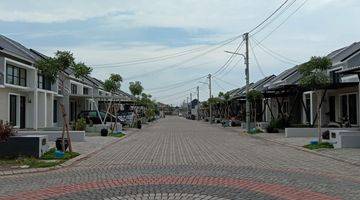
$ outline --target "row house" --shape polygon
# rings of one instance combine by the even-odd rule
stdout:
[[[32,49],[27,48],[17,42],[0,34],[0,97],[1,101],[0,112],[0,120],[9,121],[15,128],[24,129],[56,129],[63,126],[62,113],[59,106],[61,102],[64,106],[67,114],[67,121],[74,122],[81,111],[86,110],[96,110],[103,105],[111,101],[121,102],[133,100],[132,96],[122,91],[118,91],[115,95],[103,90],[103,82],[94,78],[89,76],[76,78],[70,69],[66,70],[63,74],[65,82],[64,85],[65,91],[61,91],[59,87],[59,81],[52,83],[37,70],[35,63],[40,59],[45,59],[46,56]],[[107,109],[103,108],[103,111]]]
[[[308,91],[300,86],[299,82],[301,75],[298,69],[299,65],[286,70],[276,76],[272,76],[259,88],[254,88],[254,84],[250,84],[250,88],[260,90],[264,96],[262,107],[262,122],[269,122],[273,119],[286,118],[293,127],[301,124],[312,126],[316,125],[317,119],[320,116],[321,126],[344,126],[345,123],[349,123],[353,127],[360,127],[360,117],[359,94],[360,88],[359,84],[360,70],[360,41],[349,46],[334,51],[326,56],[331,60],[332,64],[331,68],[327,72],[331,80],[331,84],[325,88],[321,89],[321,96],[317,96],[317,91]],[[244,115],[244,103],[239,103],[245,100],[245,87],[229,91],[229,92],[237,104],[235,113]],[[318,98],[321,103],[321,115],[317,116],[316,112],[318,104]],[[258,82],[265,81],[263,79]],[[244,117],[240,118],[244,121]]]

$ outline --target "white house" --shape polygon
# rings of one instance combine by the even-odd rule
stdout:
[[[103,90],[103,82],[89,76],[76,79],[71,70],[65,71],[65,91],[61,91],[58,86],[58,80],[53,84],[36,69],[35,63],[37,60],[47,58],[44,55],[36,51],[25,47],[17,42],[10,39],[4,36],[0,35],[0,120],[9,121],[15,128],[24,129],[41,129],[62,127],[62,115],[59,107],[59,103],[63,103],[66,113],[68,113],[68,121],[74,122],[78,114],[83,110],[93,110],[100,107],[99,102],[108,102],[112,100],[119,102],[133,100],[132,96],[124,92],[120,91],[116,94],[111,94]]]

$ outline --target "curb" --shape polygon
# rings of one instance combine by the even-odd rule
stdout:
[[[308,149],[298,146],[287,143],[274,140],[254,135],[249,134],[245,132],[241,132],[233,129],[226,129],[239,134],[247,136],[255,139],[259,139],[270,142],[278,144],[285,146],[305,152],[328,158],[341,162],[353,165],[359,167],[360,167],[360,163],[357,163],[357,162],[344,159],[329,155],[316,151]],[[222,127],[217,127],[220,128]]]
[[[337,161],[342,162],[360,167],[360,164],[354,161],[351,161],[333,156],[325,154],[322,153],[314,150],[307,149],[303,147],[298,146],[283,142],[278,141],[265,138],[259,136],[253,135],[247,133],[243,133],[243,134],[256,139],[260,139],[274,143],[289,147],[305,152],[313,154],[320,156],[329,158]]]
[[[123,140],[129,137],[133,134],[137,134],[139,132],[156,124],[157,124],[158,120],[155,121],[147,124],[141,129],[137,130],[125,135],[124,137],[119,138],[119,139],[108,144],[91,152],[84,154],[82,154],[76,157],[66,161],[63,163],[59,165],[53,167],[43,168],[38,168],[22,169],[16,170],[0,171],[0,177],[3,177],[13,175],[25,174],[32,173],[47,172],[65,168],[73,165],[77,162],[79,162],[88,158],[93,155],[98,153],[103,150]]]

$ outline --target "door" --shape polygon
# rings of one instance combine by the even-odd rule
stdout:
[[[330,122],[335,122],[336,118],[335,115],[336,117],[335,112],[335,105],[336,107],[335,100],[335,96],[330,96],[329,99],[329,114]]]
[[[75,101],[71,101],[70,104],[70,121],[72,122],[76,120],[76,111],[77,113],[76,109],[77,105]]]
[[[9,107],[9,121],[12,126],[17,126],[17,96],[15,95],[10,95],[9,104],[10,104]]]
[[[26,97],[22,96],[20,96],[20,127],[21,129],[25,128],[26,118]]]

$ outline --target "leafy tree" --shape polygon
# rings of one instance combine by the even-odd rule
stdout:
[[[120,90],[121,86],[121,83],[123,80],[121,76],[122,75],[116,74],[111,74],[109,78],[110,79],[105,80],[104,85],[104,90],[111,93],[112,95]],[[116,121],[117,119],[117,113],[115,110],[114,104],[113,106],[111,102],[110,103],[110,104],[105,115],[105,120],[110,110],[111,110],[111,114],[112,112],[116,117]],[[115,128],[115,126],[111,126],[114,128]],[[111,116],[111,120],[112,122],[112,118]]]
[[[66,94],[66,89],[64,84],[66,79],[67,79],[67,75],[65,74],[65,70],[69,69],[73,71],[76,78],[79,78],[90,74],[92,70],[89,66],[88,68],[84,63],[76,63],[74,57],[72,53],[68,51],[57,51],[54,57],[50,57],[36,61],[35,65],[42,74],[48,79],[49,79],[52,84],[59,80],[59,87],[65,96]],[[65,111],[65,107],[63,103],[59,102],[60,108],[63,115],[63,119],[64,123],[63,122],[62,142],[63,146],[62,147],[63,151],[65,150],[64,143],[65,130],[67,134],[67,138],[69,142],[69,151],[72,152],[71,140],[69,132],[69,126],[68,122],[66,118],[67,115]]]
[[[257,109],[256,108],[257,102],[263,98],[263,96],[261,92],[257,90],[252,90],[247,94],[247,98],[248,100],[251,104],[252,109],[254,114],[254,122],[256,126]]]
[[[109,78],[110,79],[105,80],[104,85],[104,87],[105,91],[109,92],[114,93],[120,90],[121,84],[123,80],[121,76],[122,75],[116,74],[111,74]]]
[[[143,90],[143,85],[142,87],[141,82],[137,81],[133,82],[130,82],[129,89],[133,96],[134,95],[136,97],[142,94]]]
[[[229,118],[229,114],[230,100],[231,100],[230,95],[228,92],[224,93],[223,92],[219,92],[219,99],[220,97],[223,105],[224,105],[225,109],[224,111],[226,119],[227,118]]]
[[[318,134],[319,142],[323,141],[322,140],[321,133],[320,108],[321,110],[321,96],[323,95],[321,89],[325,87],[330,84],[330,80],[327,74],[326,75],[327,70],[331,67],[332,63],[331,60],[325,57],[312,57],[309,61],[301,65],[300,64],[299,71],[302,76],[300,79],[300,84],[302,87],[316,91],[317,101],[317,116]]]

